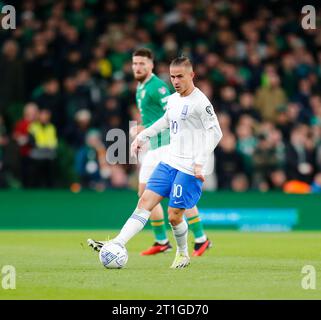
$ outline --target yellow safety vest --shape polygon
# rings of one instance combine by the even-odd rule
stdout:
[[[35,122],[30,125],[29,129],[29,133],[34,137],[35,141],[36,147],[41,148],[56,148],[58,143],[57,139],[56,130],[54,126],[55,125],[49,124],[43,125],[39,122]]]

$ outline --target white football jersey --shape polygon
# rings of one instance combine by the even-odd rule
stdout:
[[[194,175],[194,163],[201,164],[205,167],[208,167],[208,161],[212,152],[222,136],[222,133],[213,107],[209,100],[202,91],[195,87],[190,95],[183,97],[177,92],[169,96],[164,116],[170,129],[170,138],[169,155],[163,161],[173,167],[185,173]],[[210,142],[206,137],[207,131],[213,127],[214,140],[213,148],[205,155],[206,159],[204,159],[204,146]],[[208,172],[203,173],[208,174]]]

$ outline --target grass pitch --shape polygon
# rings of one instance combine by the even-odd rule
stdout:
[[[98,254],[87,248],[86,241],[88,237],[101,240],[115,235],[115,231],[105,232],[93,230],[89,231],[0,231],[0,270],[5,265],[13,265],[16,269],[16,290],[5,290],[0,286],[0,299],[186,299],[321,299],[321,233],[313,232],[271,233],[208,232],[215,245],[202,257],[194,257],[188,269],[176,270],[168,269],[174,257],[174,252],[146,257],[139,256],[139,252],[152,243],[152,235],[150,231],[141,232],[128,244],[129,260],[125,270],[108,270],[99,265]],[[301,272],[304,265],[311,265],[316,268],[316,290],[302,290],[301,282],[304,276]],[[189,234],[190,252],[192,249],[192,236]],[[0,280],[4,276],[0,272]]]

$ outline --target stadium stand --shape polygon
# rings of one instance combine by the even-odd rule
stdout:
[[[105,148],[104,138],[108,129],[121,128],[128,133],[128,120],[138,119],[135,103],[135,84],[131,72],[131,53],[139,47],[149,47],[155,51],[155,73],[169,83],[168,64],[175,57],[182,54],[189,56],[193,61],[196,74],[196,84],[212,101],[225,135],[216,152],[213,189],[243,191],[251,189],[260,191],[277,190],[301,192],[301,182],[307,185],[303,192],[320,192],[321,186],[321,8],[317,6],[317,28],[305,30],[301,24],[302,15],[300,1],[222,1],[168,1],[137,0],[122,1],[82,0],[42,1],[29,0],[25,1],[10,1],[17,9],[17,28],[13,30],[0,30],[0,188],[28,188],[35,185],[29,170],[40,170],[32,156],[38,146],[30,136],[35,119],[21,121],[31,103],[51,113],[51,127],[57,131],[57,149],[51,159],[49,183],[45,174],[37,175],[39,184],[48,187],[67,187],[74,183],[95,188],[128,188],[134,185],[135,167],[129,165],[105,166],[101,160],[101,146],[88,148],[88,134],[98,131]]]

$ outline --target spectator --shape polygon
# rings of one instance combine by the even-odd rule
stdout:
[[[285,92],[280,86],[280,80],[279,76],[275,73],[266,74],[267,78],[267,82],[266,86],[264,86],[257,90],[255,100],[255,105],[258,109],[262,116],[263,120],[266,120],[274,122],[276,119],[276,113],[277,107],[287,102],[287,98]]]
[[[31,148],[29,132],[30,127],[34,122],[38,120],[38,114],[39,110],[37,105],[33,103],[27,103],[24,108],[23,118],[16,123],[13,133],[13,137],[19,147],[20,161],[20,171],[22,184],[26,188],[30,187],[31,183],[30,171],[31,169],[31,161],[30,156]]]
[[[294,55],[290,53],[288,53],[283,56],[281,63],[282,81],[282,86],[290,100],[291,99],[293,98],[296,92],[297,88],[297,81],[298,83],[297,75],[295,69],[296,65],[296,61]]]
[[[260,121],[261,119],[260,113],[255,109],[254,104],[254,97],[251,91],[244,91],[240,94],[239,99],[240,109],[237,114],[237,118],[239,118],[244,115],[247,115],[251,117],[257,121]]]
[[[310,101],[309,97],[310,97],[312,93],[312,89],[311,84],[308,78],[304,78],[299,81],[298,90],[297,94],[294,97],[294,101],[298,103],[300,107],[300,114],[299,112],[300,121],[304,123],[309,123],[309,119],[311,116],[311,108]]]
[[[59,129],[61,129],[64,123],[65,119],[65,111],[62,104],[60,93],[60,86],[58,81],[56,78],[50,77],[44,82],[42,86],[39,87],[35,90],[33,99],[36,104],[42,109],[46,109],[50,111],[50,119],[52,116],[52,121],[55,126]]]
[[[315,170],[317,171],[321,171],[321,124],[317,123],[312,125],[312,138],[314,142],[315,150]]]
[[[248,179],[246,175],[242,173],[239,173],[233,177],[231,185],[233,193],[234,192],[244,192],[248,191],[249,187],[249,183]]]
[[[257,145],[253,154],[253,185],[254,189],[257,189],[265,192],[268,188],[268,181],[270,172],[276,169],[278,161],[275,148],[274,149],[273,143],[269,137],[267,133],[263,132],[258,135],[258,141]]]
[[[86,144],[77,152],[75,165],[76,171],[80,178],[80,182],[82,187],[87,187],[96,190],[103,190],[107,187],[108,183],[108,178],[110,177],[111,173],[109,165],[106,162],[106,150],[102,142],[101,138],[101,134],[96,130],[90,130],[86,136]]]
[[[218,186],[219,189],[231,189],[232,180],[235,175],[244,172],[243,164],[243,160],[240,154],[236,150],[236,140],[233,134],[229,133],[229,134],[224,135],[222,140],[217,148],[215,153],[216,157],[216,170]]]
[[[65,78],[63,84],[63,90],[62,101],[63,101],[66,118],[66,125],[68,126],[74,119],[75,114],[77,110],[86,108],[87,104],[87,101],[83,101],[77,91],[77,81],[75,76],[71,75]]]
[[[282,191],[287,180],[286,175],[284,171],[280,169],[279,169],[272,171],[269,175],[268,181],[269,183],[269,189],[273,190],[274,191]]]
[[[65,135],[67,140],[69,144],[77,150],[85,144],[85,138],[90,128],[91,124],[91,119],[92,117],[90,111],[86,110],[87,109],[83,109],[78,111],[77,111],[74,117],[74,121],[69,125],[67,126]]]
[[[19,102],[23,100],[25,91],[24,86],[25,84],[23,80],[24,74],[24,68],[23,61],[19,55],[19,48],[18,43],[14,40],[8,39],[10,40],[5,41],[2,47],[2,52],[0,58],[0,72],[1,76],[0,95],[0,113],[6,115],[11,104],[15,102]]]
[[[317,173],[314,177],[311,187],[311,192],[314,193],[321,193],[321,172]]]
[[[287,178],[291,180],[298,180],[309,183],[311,182],[312,177],[314,169],[313,168],[313,155],[306,147],[306,141],[307,139],[305,131],[305,126],[301,125],[297,125],[291,132],[290,138],[290,142],[286,148],[286,162]]]
[[[319,94],[314,94],[309,98],[312,114],[310,120],[310,125],[317,125],[321,126],[321,95]]]
[[[277,128],[280,130],[285,141],[289,141],[289,136],[291,131],[298,119],[299,109],[298,104],[293,103],[289,103],[286,105],[281,105],[277,107],[276,112],[276,118],[275,123]]]
[[[32,143],[32,148],[30,153],[30,157],[32,160],[32,168],[31,187],[43,187],[52,188],[54,185],[54,162],[56,157],[58,142],[55,126],[51,122],[51,111],[47,109],[42,109],[39,113],[39,120],[32,123],[29,128],[29,131]]]
[[[253,128],[250,127],[245,124],[243,124],[239,123],[236,128],[237,146],[237,150],[241,155],[243,160],[244,166],[244,171],[249,178],[251,176],[253,167],[252,158],[255,148],[257,144],[257,140],[255,136],[254,135]]]
[[[240,109],[240,107],[236,100],[237,96],[235,88],[232,86],[225,86],[221,89],[220,94],[220,99],[217,104],[217,107],[220,112],[224,112],[229,114],[232,120],[233,125],[236,121],[236,117]]]

